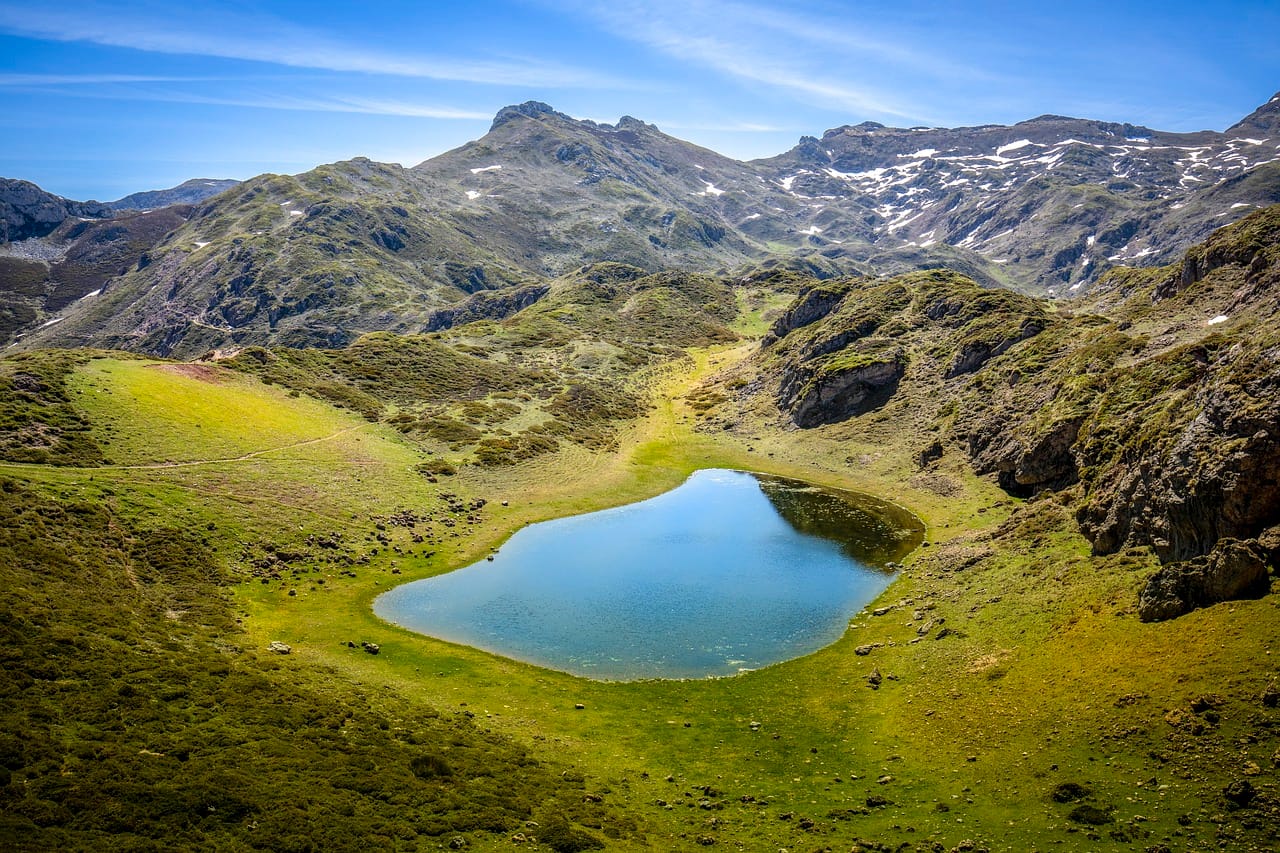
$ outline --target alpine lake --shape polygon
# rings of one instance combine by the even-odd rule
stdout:
[[[529,663],[598,680],[684,679],[728,676],[809,654],[840,639],[851,617],[882,592],[893,579],[895,563],[920,544],[924,528],[912,514],[880,498],[763,474],[719,469],[696,470],[679,488],[642,502],[531,525],[519,531],[487,559],[446,574],[401,585],[376,598],[373,610],[383,619],[416,632]]]

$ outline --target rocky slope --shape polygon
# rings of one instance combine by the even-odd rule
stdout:
[[[28,332],[62,321],[56,314],[81,298],[98,295],[108,281],[138,267],[150,250],[186,221],[193,211],[190,205],[235,185],[236,181],[197,179],[169,189],[134,194],[112,203],[75,202],[53,195],[28,182],[0,179],[0,342],[5,343]]]
[[[1280,210],[1280,205],[1257,212],[1188,251],[1180,263],[1148,270],[1120,269],[1106,276],[1090,299],[1056,306],[1005,291],[989,291],[952,272],[917,273],[885,280],[867,279],[812,283],[776,322],[748,374],[727,384],[741,401],[768,397],[788,420],[803,428],[837,425],[890,405],[913,412],[921,428],[898,439],[917,443],[922,469],[949,452],[959,452],[1013,496],[1028,498],[1051,493],[1069,494],[1080,529],[1099,556],[1134,548],[1151,549],[1165,566],[1144,593],[1139,615],[1146,619],[1168,618],[1215,601],[1267,592],[1269,569],[1280,555],[1280,337],[1273,320],[1280,306]]]
[[[964,437],[980,470],[998,471],[1011,490],[1030,495],[1049,484],[1035,473],[1047,467],[1073,472],[1067,480],[1079,479],[1086,495],[1076,514],[1096,553],[1110,553],[1135,545],[1151,546],[1167,562],[1207,556],[1226,538],[1257,538],[1280,519],[1280,489],[1275,478],[1280,454],[1272,437],[1280,426],[1276,362],[1280,338],[1273,326],[1280,280],[1280,207],[1256,213],[1188,252],[1180,264],[1148,271],[1118,271],[1101,284],[1108,295],[1080,308],[1063,339],[1027,350],[986,374],[979,389],[985,402],[957,421],[956,434]]]
[[[1280,200],[1280,99],[1279,95],[1226,132],[1168,133],[1134,125],[1045,116],[1009,126],[897,129],[871,123],[829,130],[820,140],[809,136],[787,154],[755,164],[797,200],[815,202],[813,225],[825,240],[837,242],[870,225],[872,243],[929,248],[945,244],[971,250],[1006,269],[1010,281],[1061,295],[1091,286],[1105,270],[1117,264],[1165,263],[1219,226],[1251,210]],[[849,210],[847,200],[857,198],[863,210]]]
[[[148,251],[185,222],[193,209],[188,206],[175,205],[146,213],[121,212],[108,219],[73,216],[66,218],[49,233],[10,245],[0,256],[0,342],[24,336],[20,330],[38,328],[44,322],[47,328],[60,322],[58,313],[80,301],[95,299],[110,280],[146,263]]]
[[[573,119],[535,101],[501,110],[485,137],[408,169],[356,159],[295,176],[260,176],[201,204],[188,224],[152,251],[154,262],[114,281],[96,305],[68,312],[59,326],[34,337],[41,345],[85,342],[165,354],[247,344],[341,345],[370,330],[417,331],[436,327],[439,313],[481,291],[537,286],[588,261],[618,261],[653,271],[673,269],[725,273],[781,262],[823,277],[859,272],[890,274],[947,266],[985,284],[1060,295],[1086,291],[1113,265],[1166,262],[1212,230],[1280,198],[1280,137],[1272,137],[1279,98],[1224,133],[1169,134],[1134,126],[1046,116],[1009,127],[892,129],[874,125],[836,128],[776,158],[743,164],[684,142],[632,117],[611,125]]]

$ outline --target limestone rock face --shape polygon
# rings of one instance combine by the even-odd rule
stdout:
[[[1025,341],[1035,337],[1057,321],[1038,301],[1006,290],[984,288],[965,276],[950,271],[927,270],[886,279],[835,279],[802,287],[798,296],[774,323],[762,346],[762,357],[777,372],[779,407],[790,413],[795,425],[806,428],[841,422],[879,408],[895,397],[900,383],[935,386],[964,382],[964,377]]]
[[[882,359],[846,369],[833,369],[797,382],[799,388],[784,384],[782,398],[793,413],[793,419],[798,426],[809,427],[838,422],[867,412],[882,404],[891,397],[906,369],[907,361],[905,354],[899,350]]]
[[[1057,422],[1034,438],[1028,446],[1020,438],[1002,433],[996,420],[989,420],[982,429],[970,435],[971,448],[984,448],[973,456],[980,470],[996,473],[999,486],[1010,494],[1019,497],[1028,497],[1043,489],[1068,487],[1078,480],[1074,446],[1083,418],[1071,418]]]
[[[961,345],[945,374],[945,378],[949,379],[964,374],[974,372],[993,358],[1002,354],[1018,343],[1035,336],[1045,329],[1046,323],[1038,319],[1028,319],[1017,330],[1009,334],[997,335],[994,339],[969,341]]]
[[[1095,553],[1112,553],[1132,542],[1150,544],[1162,559],[1176,561],[1206,554],[1221,537],[1252,538],[1280,518],[1280,404],[1280,375],[1272,372],[1250,389],[1229,386],[1211,372],[1206,370],[1201,390],[1190,402],[1198,411],[1159,454],[1136,460],[1095,485],[1094,500],[1078,514],[1083,531],[1093,540]]]
[[[843,288],[813,287],[799,297],[774,323],[771,332],[777,337],[781,337],[792,331],[811,324],[825,317],[840,304],[848,292]]]
[[[75,202],[47,192],[27,181],[0,178],[0,244],[45,236],[70,217],[109,218],[113,213],[107,206],[96,202]]]

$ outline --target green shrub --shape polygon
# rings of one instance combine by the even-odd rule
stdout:
[[[432,780],[453,777],[453,771],[444,758],[433,752],[416,756],[410,761],[410,769],[417,778],[424,780]]]
[[[539,833],[538,840],[559,853],[578,853],[589,850],[603,849],[605,845],[601,840],[590,834],[574,828],[564,818],[554,818],[544,824]]]

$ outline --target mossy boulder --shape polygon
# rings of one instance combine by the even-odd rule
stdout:
[[[1166,564],[1148,580],[1139,597],[1139,619],[1148,622],[1171,619],[1195,609],[1230,600],[1258,597],[1267,593],[1270,587],[1267,564],[1254,544],[1231,539],[1221,540],[1210,554],[1187,561]]]

